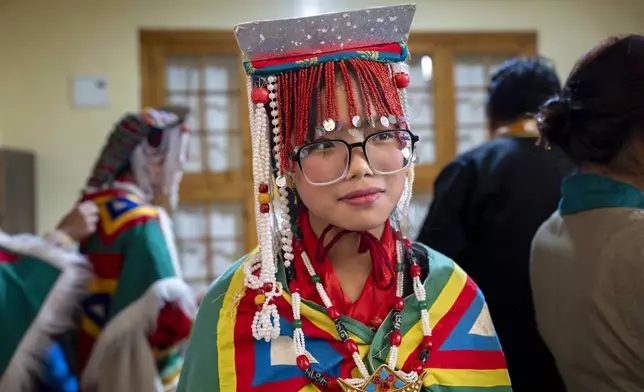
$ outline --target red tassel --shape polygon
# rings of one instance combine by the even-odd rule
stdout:
[[[399,98],[396,77],[389,65],[365,60],[354,59],[340,62],[329,62],[298,70],[290,71],[277,75],[277,93],[280,136],[280,174],[294,170],[294,164],[289,158],[296,146],[301,146],[311,138],[311,133],[327,119],[333,119],[337,123],[340,118],[336,89],[336,70],[340,73],[347,97],[349,121],[358,114],[358,96],[362,97],[362,127],[369,124],[364,120],[371,119],[374,115],[383,116],[392,115],[397,118],[404,116]],[[255,87],[251,94],[252,101],[268,99],[268,90],[261,87]],[[311,114],[315,114],[315,123],[310,122]],[[356,89],[352,84],[352,79],[356,81]],[[316,107],[311,106],[315,101]],[[351,64],[351,70],[347,65]]]

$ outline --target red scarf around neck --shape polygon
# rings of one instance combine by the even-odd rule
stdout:
[[[372,271],[367,278],[359,298],[353,304],[343,291],[340,281],[327,257],[328,252],[335,243],[343,235],[350,232],[343,230],[325,246],[311,229],[308,211],[303,211],[298,220],[299,226],[302,233],[303,247],[312,261],[313,266],[333,304],[341,313],[358,321],[368,326],[377,328],[387,315],[391,309],[396,290],[393,268],[396,261],[396,243],[389,222],[387,221],[380,241],[368,233],[359,233],[361,238],[360,253],[369,251],[374,265]],[[324,305],[311,280],[300,255],[296,252],[294,262],[296,273],[296,280],[301,286],[301,297],[324,307]],[[322,236],[323,240],[330,229],[328,226]]]

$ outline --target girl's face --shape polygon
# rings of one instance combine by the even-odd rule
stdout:
[[[374,173],[367,162],[363,150],[358,147],[351,151],[350,165],[343,180],[327,185],[312,185],[297,164],[295,174],[295,186],[300,199],[310,212],[312,224],[315,220],[324,225],[331,224],[339,228],[354,231],[364,231],[379,228],[384,224],[398,203],[404,189],[407,169],[384,175]],[[350,144],[361,142],[370,135],[388,129],[396,129],[396,124],[385,128],[376,120],[377,127],[372,128],[367,121],[362,121],[362,126],[357,130],[350,130],[351,119],[348,118],[348,100],[344,86],[338,86],[336,91],[337,101],[342,129],[327,133],[324,137],[315,136],[314,140],[326,139],[343,140]],[[335,166],[345,167],[344,159],[340,158],[338,162],[329,162],[327,167],[319,167],[319,170],[331,170]],[[364,113],[359,113],[360,117],[365,119]],[[359,108],[362,108],[361,102],[357,102]]]

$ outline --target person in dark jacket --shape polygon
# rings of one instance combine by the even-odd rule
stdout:
[[[454,259],[477,283],[488,300],[489,309],[508,362],[508,367],[515,392],[544,391],[555,392],[565,390],[552,357],[539,335],[536,326],[529,277],[530,250],[532,238],[539,227],[556,209],[560,194],[560,182],[573,171],[573,165],[557,150],[547,150],[539,146],[536,116],[542,103],[560,92],[561,85],[553,67],[542,58],[515,58],[507,61],[496,70],[491,79],[486,107],[491,140],[479,147],[457,157],[442,170],[434,184],[434,200],[419,235],[418,240]]]

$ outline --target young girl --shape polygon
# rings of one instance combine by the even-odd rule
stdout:
[[[401,223],[410,203],[415,145],[419,138],[409,131],[405,89],[409,84],[406,41],[415,6],[398,6],[296,19],[243,24],[236,28],[237,39],[247,59],[244,66],[248,71],[259,248],[238,262],[212,286],[201,305],[179,385],[180,392],[233,391],[438,391],[511,390],[505,362],[482,295],[473,282],[449,259],[404,237]]]

